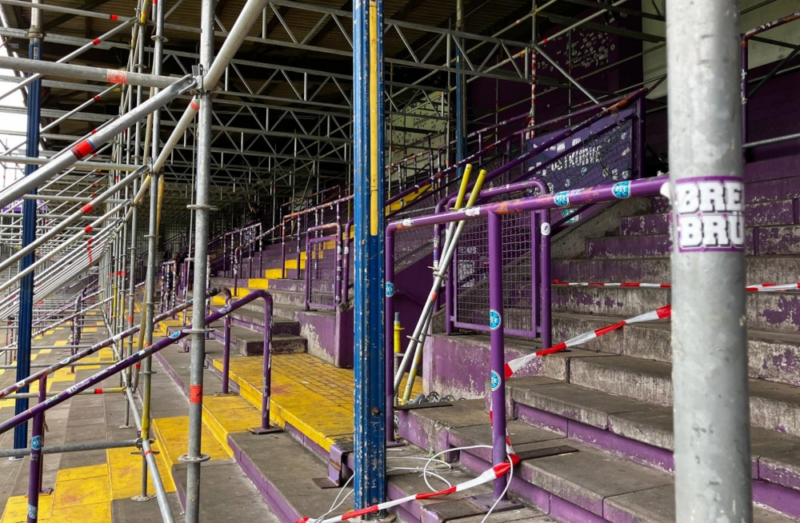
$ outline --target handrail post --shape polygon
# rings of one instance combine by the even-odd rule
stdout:
[[[489,268],[489,287],[490,291],[489,302],[489,318],[491,349],[490,359],[491,369],[491,397],[493,446],[492,453],[492,464],[496,466],[506,461],[506,418],[504,336],[503,313],[503,289],[502,222],[502,217],[494,212],[488,214]],[[503,495],[508,478],[504,475],[495,480],[494,489],[494,500],[500,499]]]
[[[32,426],[32,431],[30,443],[30,466],[28,492],[28,508],[27,523],[36,523],[38,519],[39,496],[42,486],[43,458],[42,449],[44,445],[44,420],[45,414],[43,410],[34,416]],[[39,381],[39,390],[38,401],[40,404],[46,401],[47,379],[44,375]]]
[[[552,344],[551,294],[551,227],[549,222],[550,210],[541,210],[540,231],[540,250],[541,254],[540,265],[540,297],[541,295],[540,316],[541,340],[543,348],[549,348]]]
[[[274,433],[281,431],[280,427],[271,427],[270,421],[271,379],[272,360],[271,355],[273,304],[272,296],[268,292],[260,291],[264,301],[263,359],[261,424],[260,427],[249,429],[251,433],[260,435]]]

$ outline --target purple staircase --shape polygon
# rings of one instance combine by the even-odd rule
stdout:
[[[669,321],[628,326],[577,348],[543,358],[506,383],[510,437],[517,452],[530,455],[515,473],[511,489],[515,496],[559,522],[674,522],[671,356]],[[779,522],[800,520],[800,293],[752,293],[748,295],[749,359],[755,521]],[[487,409],[489,365],[489,336],[462,331],[445,336],[441,314],[436,320],[424,353],[425,391],[474,399],[454,402],[453,406],[399,412],[400,435],[422,448],[440,451],[456,447],[492,443]],[[793,157],[746,166],[748,263],[747,284],[800,282],[800,163]],[[581,256],[553,261],[553,278],[568,282],[670,282],[668,208],[664,198],[653,198],[643,214],[622,217],[613,233],[598,238],[590,220],[571,231],[569,241],[583,233],[585,249]],[[555,343],[670,303],[670,289],[603,287],[571,287],[552,285],[553,339]],[[451,459],[476,475],[491,466],[489,450],[478,449],[451,453]],[[537,342],[506,337],[506,360],[540,348]]]

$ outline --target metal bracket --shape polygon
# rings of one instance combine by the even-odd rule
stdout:
[[[196,204],[191,204],[186,206],[187,209],[194,210],[206,210],[210,212],[214,212],[218,210],[218,208],[210,205]]]
[[[205,454],[201,454],[197,457],[191,457],[185,454],[178,457],[178,461],[184,463],[201,463],[207,461],[211,459],[209,455]]]
[[[203,334],[215,332],[215,329],[211,329],[205,328],[207,329],[191,329],[183,330],[184,333],[193,334]]]
[[[251,428],[248,429],[249,432],[255,435],[262,435],[278,433],[282,432],[282,428],[276,426],[272,427],[266,429],[261,427]]]
[[[521,461],[553,456],[577,452],[579,449],[565,445],[561,446],[549,447],[524,451],[519,452],[517,455]]]
[[[411,404],[399,405],[394,407],[394,411],[405,411],[421,409],[432,408],[445,407],[449,407],[453,406],[453,403],[447,402],[433,402],[429,403],[425,403]]]

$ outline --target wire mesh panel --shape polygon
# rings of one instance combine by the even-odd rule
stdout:
[[[536,273],[537,266],[531,263],[531,253],[537,251],[536,223],[529,212],[503,216],[501,231],[502,236],[503,292],[504,321],[505,331],[509,334],[535,338],[539,331],[536,319],[538,312],[538,297]],[[488,223],[485,219],[468,222],[457,245],[454,260],[454,325],[459,328],[489,332],[489,270]]]
[[[333,309],[335,305],[335,296],[334,292],[336,278],[337,260],[335,243],[336,239],[335,235],[310,239],[307,252],[306,268],[308,272],[309,298],[309,306],[313,308],[326,309]]]

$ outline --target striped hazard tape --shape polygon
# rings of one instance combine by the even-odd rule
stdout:
[[[511,467],[511,463],[501,463],[484,472],[475,478],[439,491],[424,493],[420,493],[374,505],[362,509],[350,511],[338,516],[326,519],[303,518],[299,519],[294,523],[335,523],[347,520],[364,515],[376,513],[411,501],[427,499],[443,496],[458,492],[464,491],[489,482],[501,477],[508,473]]]
[[[568,282],[557,280],[552,280],[552,285],[575,287],[622,287],[645,288],[671,288],[671,284],[667,283],[624,282]],[[800,289],[800,283],[781,284],[769,283],[763,283],[754,285],[746,286],[745,290],[749,292],[774,292]]]
[[[506,432],[506,451],[510,462],[498,464],[473,479],[439,491],[416,494],[364,508],[347,512],[339,516],[325,519],[303,518],[299,519],[294,523],[336,523],[364,515],[376,513],[415,500],[429,499],[467,490],[492,481],[509,473],[520,460],[513,448],[510,438]],[[627,325],[661,320],[671,318],[671,305],[666,305],[655,310],[587,332],[555,345],[515,359],[505,363],[505,380],[510,379],[514,374],[537,358],[563,351],[571,347],[577,347],[604,335],[622,328]],[[752,292],[793,290],[800,289],[800,283],[779,285],[775,284],[764,284],[749,286],[745,289]],[[596,286],[653,287],[669,287],[669,284],[623,283],[601,284]],[[594,286],[591,282],[570,283],[553,280],[553,284],[577,286]],[[490,422],[493,416],[491,408],[489,414]]]

